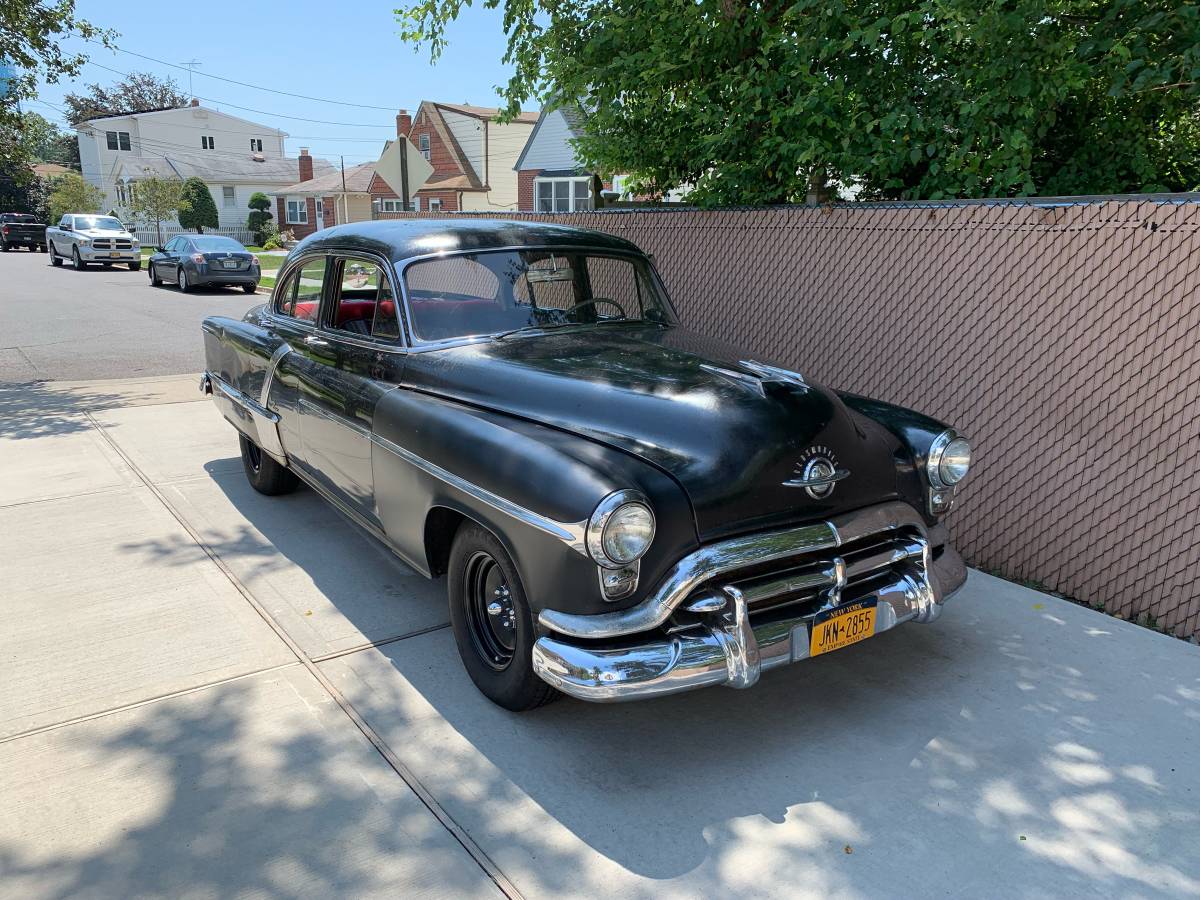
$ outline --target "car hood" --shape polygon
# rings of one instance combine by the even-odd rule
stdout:
[[[898,496],[896,454],[903,451],[894,437],[873,422],[850,411],[832,391],[810,383],[777,380],[748,364],[754,357],[727,344],[684,329],[612,325],[520,335],[410,355],[404,378],[410,387],[550,425],[635,454],[673,476],[687,492],[695,513],[698,535],[704,539],[833,514]],[[785,486],[819,453],[850,473],[826,498],[812,498],[804,488]]]
[[[77,231],[76,233],[88,237],[98,237],[115,238],[120,237],[127,238],[131,238],[132,234],[126,231],[91,229]]]

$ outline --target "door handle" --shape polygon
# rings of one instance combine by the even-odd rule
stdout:
[[[314,335],[311,335],[304,338],[304,343],[310,347],[319,348],[328,347],[330,342]]]

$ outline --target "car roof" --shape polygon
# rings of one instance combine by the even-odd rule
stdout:
[[[295,252],[318,250],[342,251],[353,250],[373,251],[395,261],[437,253],[465,252],[524,247],[590,248],[642,253],[632,242],[602,232],[538,222],[531,222],[514,219],[491,219],[470,217],[459,221],[445,218],[384,220],[350,223],[319,231],[301,241]]]

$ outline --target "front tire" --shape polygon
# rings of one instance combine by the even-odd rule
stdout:
[[[245,436],[239,434],[242,461],[247,478],[253,488],[264,495],[275,496],[290,493],[298,486],[298,479],[289,469],[281,465],[265,453]]]
[[[48,252],[51,265],[57,267],[61,267],[63,263],[62,258],[58,256],[51,242],[48,246]]]
[[[148,273],[151,286],[155,287],[159,287],[163,284],[157,273],[156,268],[152,263],[148,265]]]
[[[141,267],[141,260],[137,261],[131,262],[128,265],[129,270],[134,271],[140,271]]]
[[[86,266],[80,255],[77,247],[72,247],[72,265],[76,271],[83,271]]]
[[[495,704],[513,711],[529,710],[555,700],[559,694],[533,672],[532,651],[536,636],[532,614],[516,568],[500,541],[491,533],[475,523],[466,523],[459,529],[452,546],[448,568],[448,585],[451,625],[464,667],[477,688]]]
[[[193,288],[187,278],[186,272],[181,266],[177,271],[177,285],[181,293],[189,293]]]

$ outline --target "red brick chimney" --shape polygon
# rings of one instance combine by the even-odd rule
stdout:
[[[398,137],[402,136],[407,137],[411,131],[412,125],[412,120],[406,109],[401,109],[396,116],[396,133]]]
[[[192,98],[190,102],[190,107],[197,107],[201,104],[197,98]]]
[[[302,147],[299,151],[298,163],[299,181],[305,181],[312,180],[314,176],[312,158],[307,147]]]

